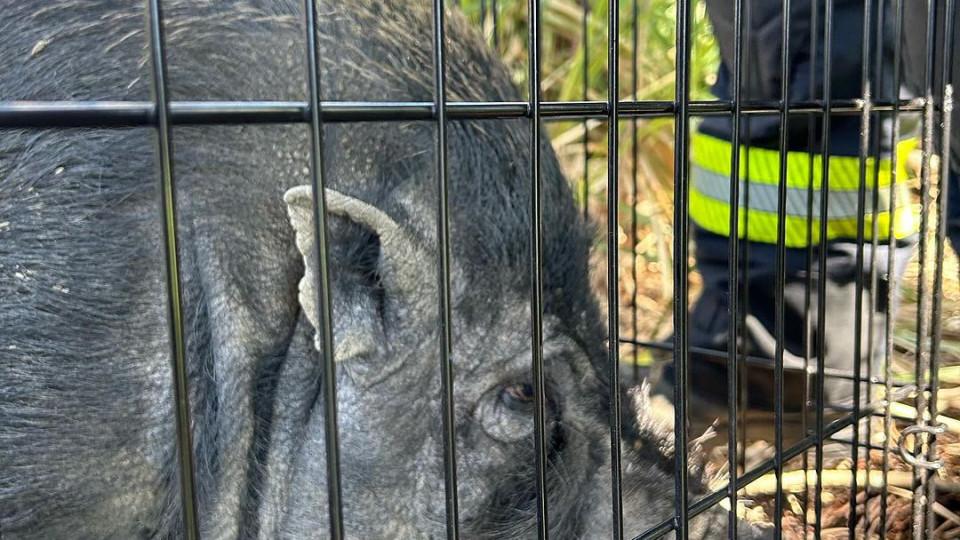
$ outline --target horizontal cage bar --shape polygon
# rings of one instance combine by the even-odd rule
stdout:
[[[157,125],[156,106],[151,102],[106,101],[0,101],[0,128],[111,127],[128,127]],[[171,125],[311,123],[308,102],[268,101],[170,101],[169,107]],[[363,102],[323,101],[320,106],[322,122],[415,121],[436,121],[435,104],[428,102]],[[448,102],[446,109],[448,120],[463,120],[531,118],[530,102]],[[605,119],[609,117],[609,103],[600,101],[540,101],[540,116],[545,119],[575,119],[588,118]],[[619,101],[616,117],[622,118],[671,116],[677,114],[677,105],[670,101]],[[734,107],[732,101],[694,101],[689,103],[689,115],[694,116],[732,114]],[[924,99],[911,99],[898,102],[874,102],[870,108],[875,112],[891,111],[898,105],[901,112],[923,112]],[[782,105],[775,101],[743,102],[741,112],[746,115],[776,114],[782,110]],[[830,113],[847,116],[860,114],[863,106],[862,100],[835,100]],[[797,114],[822,114],[825,104],[820,101],[791,103],[789,112]]]

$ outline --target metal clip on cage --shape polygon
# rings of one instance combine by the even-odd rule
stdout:
[[[898,439],[897,445],[899,454],[903,460],[913,467],[931,470],[933,471],[940,470],[945,464],[944,458],[941,456],[932,461],[920,455],[916,454],[909,449],[907,444],[908,438],[912,436],[915,442],[913,446],[917,447],[922,435],[934,436],[941,435],[947,432],[947,426],[943,423],[936,425],[917,425],[909,426],[902,431]]]

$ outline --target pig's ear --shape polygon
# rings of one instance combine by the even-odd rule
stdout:
[[[338,360],[365,354],[373,345],[371,341],[380,333],[379,300],[374,297],[370,280],[372,275],[386,271],[391,262],[388,253],[403,252],[404,236],[399,226],[386,214],[370,204],[328,188],[325,193],[329,225],[333,231],[344,232],[337,220],[344,220],[357,226],[367,234],[361,236],[373,240],[368,247],[376,250],[372,258],[355,245],[360,235],[332,235],[329,249],[334,291],[334,296],[351,305],[334,323]],[[314,204],[311,186],[306,185],[292,188],[284,196],[291,225],[295,231],[297,248],[303,257],[305,272],[299,284],[299,300],[302,308],[314,328],[318,328],[317,291],[316,287],[318,274],[314,222]],[[346,257],[350,260],[341,260],[337,257]]]

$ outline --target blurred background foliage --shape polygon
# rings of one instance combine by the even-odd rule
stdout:
[[[673,197],[673,117],[623,119],[619,131],[620,192],[617,197],[619,208],[621,334],[626,337],[653,338],[668,333],[671,321],[673,240],[672,229]],[[544,101],[607,100],[608,0],[542,0],[541,5],[541,85]],[[629,0],[620,2],[619,62],[619,100],[674,101],[675,93],[677,15],[675,0]],[[561,164],[584,210],[598,227],[605,228],[608,148],[606,121],[600,119],[547,122],[547,129]],[[461,0],[460,9],[482,30],[489,44],[497,49],[520,88],[528,87],[527,6],[524,0]],[[709,86],[713,81],[719,56],[702,3],[696,4],[694,15],[694,40],[691,52],[691,99],[710,99]],[[606,241],[599,235],[594,252],[594,285],[600,299],[605,303]],[[632,347],[623,347],[624,358],[633,358]]]
[[[621,337],[649,340],[664,338],[672,329],[674,122],[673,117],[622,119],[619,131],[619,236]],[[607,100],[607,57],[608,0],[541,0],[541,85],[544,101]],[[675,100],[677,10],[675,0],[621,0],[619,4],[619,100],[671,101]],[[606,122],[600,118],[583,121],[549,121],[546,126],[563,168],[584,210],[600,231],[605,228],[608,147]],[[488,43],[498,51],[521,89],[528,87],[527,6],[526,0],[459,0],[460,9],[483,33]],[[703,2],[695,2],[690,68],[692,100],[708,100],[720,58]],[[960,294],[957,261],[950,249],[944,269],[944,357],[955,365],[960,357]],[[916,296],[919,267],[916,255],[902,283],[904,301],[895,329],[898,358],[907,368],[916,349]],[[598,234],[593,257],[594,288],[601,302],[606,300],[606,241]],[[623,345],[622,358],[644,363],[650,358]],[[699,279],[695,271],[690,273],[691,299],[696,299]],[[691,269],[695,270],[695,260],[690,259]]]

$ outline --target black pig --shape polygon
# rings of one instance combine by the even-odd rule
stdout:
[[[155,142],[152,128],[0,130],[0,535],[6,540],[182,537]],[[315,300],[308,130],[299,125],[175,127],[173,145],[199,517],[204,538],[315,538],[325,534],[327,523],[321,378],[314,328]],[[430,122],[327,124],[323,143],[329,210],[345,529],[350,538],[441,538],[444,534],[436,263],[435,125]],[[530,148],[527,120],[451,122],[448,128],[459,512],[465,538],[526,538],[535,535],[529,311]],[[589,238],[549,145],[543,144],[544,316],[551,537],[600,539],[611,531],[604,326],[586,279]],[[0,100],[150,100],[150,70],[142,2],[114,0],[3,0],[0,4]],[[295,0],[165,1],[169,94],[173,100],[307,100],[301,6]],[[432,101],[431,10],[425,3],[394,0],[319,1],[322,91],[325,100]],[[506,71],[461,17],[447,18],[449,100],[519,100]],[[672,514],[672,462],[631,450],[626,440],[624,506],[626,532],[634,534]],[[697,538],[723,536],[724,514],[696,523]]]

